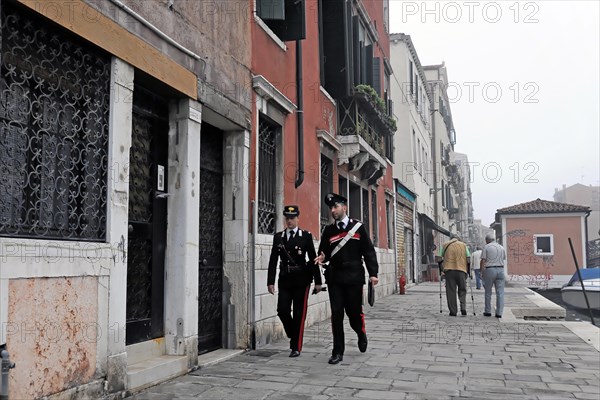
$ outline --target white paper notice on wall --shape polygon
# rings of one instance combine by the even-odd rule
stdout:
[[[190,119],[196,122],[201,123],[201,114],[199,111],[192,108],[189,108],[189,119]]]
[[[157,190],[160,191],[164,191],[164,166],[160,165],[158,165],[157,184]]]

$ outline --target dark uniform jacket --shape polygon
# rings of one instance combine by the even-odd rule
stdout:
[[[275,234],[273,238],[273,244],[269,261],[267,283],[269,285],[274,285],[278,260],[280,260],[280,270],[278,283],[280,288],[285,287],[307,286],[311,284],[313,277],[316,285],[321,285],[322,283],[319,266],[314,264],[314,260],[316,256],[312,234],[305,230],[298,228],[296,235],[290,240],[287,239],[287,230]],[[308,254],[308,262],[306,258]]]
[[[327,225],[323,232],[318,252],[325,254],[325,261],[330,261],[325,270],[326,283],[345,284],[365,284],[365,275],[363,265],[363,257],[368,273],[369,277],[377,277],[378,271],[378,264],[374,247],[364,226],[360,226],[352,238],[345,244],[343,248],[332,257],[331,254],[338,244],[348,233],[358,221],[349,218],[348,224],[342,232],[336,224]]]

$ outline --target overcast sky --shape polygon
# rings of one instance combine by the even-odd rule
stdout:
[[[600,185],[599,93],[600,89],[599,2],[595,1],[455,1],[410,1],[390,0],[390,23],[392,33],[409,33],[423,66],[445,62],[450,82],[449,94],[457,141],[455,151],[467,154],[472,166],[472,192],[475,216],[488,226],[493,220],[496,209],[541,198],[553,201],[554,188],[576,184]]]

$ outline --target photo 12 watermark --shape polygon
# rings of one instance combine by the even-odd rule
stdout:
[[[508,21],[514,23],[521,23],[532,24],[539,23],[539,15],[540,7],[538,2],[520,2],[468,1],[459,2],[451,1],[403,1],[401,8],[401,19],[402,23],[416,22],[425,23],[440,23],[442,22],[454,24],[459,23],[476,23],[481,22],[494,24],[503,21]]]

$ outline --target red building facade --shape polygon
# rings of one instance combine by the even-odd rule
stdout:
[[[299,3],[305,6],[304,18],[301,9],[283,0],[285,22],[270,18],[277,14],[277,1],[257,1],[252,28],[252,64],[254,107],[251,144],[258,144],[257,152],[253,151],[250,176],[258,177],[257,182],[251,182],[250,196],[256,201],[259,214],[259,234],[281,230],[284,221],[279,217],[282,204],[298,204],[301,211],[301,224],[318,238],[320,230],[327,222],[328,211],[322,201],[325,194],[331,190],[348,196],[350,216],[365,222],[377,247],[387,249],[391,233],[387,215],[393,189],[391,165],[393,149],[388,144],[394,132],[389,97],[389,36],[384,19],[384,2],[346,0],[332,1],[310,0]],[[261,185],[261,181],[269,177],[265,164],[261,163],[260,134],[266,125],[274,130],[275,185]],[[265,187],[274,190],[275,194],[265,201]],[[301,66],[301,95],[298,89],[298,70]],[[295,21],[305,21],[304,29],[293,25]],[[300,136],[298,119],[303,113],[303,122]],[[268,229],[264,219],[270,219]],[[274,213],[273,217],[265,217],[270,212]],[[299,151],[299,140],[304,148]],[[265,86],[259,88],[258,80]],[[298,56],[303,61],[297,64]]]
[[[394,197],[392,173],[394,122],[389,90],[389,77],[392,73],[389,58],[389,28],[386,1],[338,0],[333,1],[309,0],[298,2],[283,0],[252,0],[253,14],[251,19],[253,103],[250,151],[249,186],[252,221],[249,225],[254,242],[254,321],[258,346],[282,334],[275,311],[276,299],[266,292],[266,269],[273,234],[285,228],[281,210],[285,204],[297,204],[300,209],[300,226],[312,232],[317,242],[324,226],[330,222],[330,213],[322,198],[329,192],[339,193],[349,198],[349,217],[361,220],[369,232],[377,250],[380,268],[377,296],[385,296],[395,291],[397,282],[394,264]],[[310,297],[307,325],[327,318],[330,314],[326,293]]]

